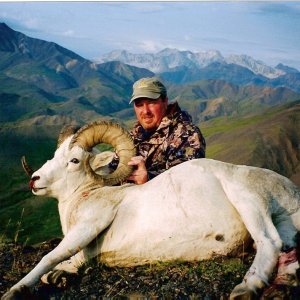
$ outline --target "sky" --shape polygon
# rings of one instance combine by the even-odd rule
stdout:
[[[111,51],[122,49],[135,53],[154,53],[167,48],[173,48],[195,52],[217,50],[225,57],[231,54],[246,54],[273,67],[280,63],[296,68],[300,71],[300,2],[268,1],[229,1],[225,2],[205,1],[149,2],[145,1],[129,2],[26,2],[4,2],[0,1],[0,22],[4,22],[13,29],[32,37],[54,42],[88,59],[96,59]]]

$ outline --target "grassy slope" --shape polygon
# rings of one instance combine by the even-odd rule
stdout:
[[[32,126],[23,128],[2,128],[0,131],[0,140],[3,141],[0,153],[0,191],[0,216],[1,220],[0,227],[0,240],[5,238],[16,239],[23,242],[34,243],[61,234],[58,215],[56,207],[56,200],[36,197],[32,195],[29,189],[28,184],[29,179],[24,173],[21,166],[20,159],[22,155],[26,154],[33,168],[38,168],[43,162],[51,157],[56,147],[56,139],[53,138],[59,130],[56,126],[51,126],[47,128],[38,126]]]
[[[271,169],[289,178],[300,186],[300,107],[299,101],[291,104],[275,107],[264,112],[259,115],[241,118],[219,118],[201,124],[201,128],[207,140],[207,157],[233,163],[251,165]]]

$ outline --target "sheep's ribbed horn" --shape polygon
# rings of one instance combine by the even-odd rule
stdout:
[[[119,158],[119,163],[117,169],[113,173],[106,176],[100,176],[94,172],[93,175],[94,178],[102,182],[106,185],[113,185],[118,183],[122,181],[128,177],[132,172],[132,167],[126,165],[135,154],[135,148],[131,137],[128,132],[119,125],[114,123],[103,121],[96,121],[81,128],[73,137],[70,143],[70,148],[72,148],[75,144],[81,147],[87,151],[91,151],[92,148],[98,144],[103,143],[109,144],[113,146]]]
[[[61,147],[60,146],[65,140],[67,138],[71,135],[72,135],[76,132],[77,132],[80,127],[71,125],[65,125],[60,132],[58,139],[57,148]]]
[[[31,167],[27,164],[25,156],[22,156],[21,160],[22,166],[24,170],[29,177],[31,177],[34,172]]]

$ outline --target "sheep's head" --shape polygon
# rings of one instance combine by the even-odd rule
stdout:
[[[131,138],[127,131],[118,125],[110,122],[94,122],[84,126],[77,131],[73,128],[69,127],[62,130],[58,142],[58,147],[53,158],[45,163],[39,170],[33,172],[24,159],[22,163],[25,170],[31,177],[30,183],[30,187],[33,193],[37,195],[45,195],[57,197],[69,195],[83,185],[87,184],[108,185],[114,185],[124,180],[131,174],[132,170],[127,164],[131,157],[135,155],[135,148]],[[106,152],[101,154],[96,154],[94,147],[101,143],[111,144],[114,148],[119,158],[119,163],[117,169],[111,173],[103,175],[98,172],[96,173],[95,169],[99,169],[109,162],[112,158],[112,154]]]

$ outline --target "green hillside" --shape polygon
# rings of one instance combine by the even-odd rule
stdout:
[[[176,100],[191,113],[194,120],[203,121],[222,116],[241,116],[250,114],[254,114],[269,107],[298,100],[300,96],[299,94],[286,88],[280,87],[275,88],[255,86],[239,86],[220,80],[204,80],[182,85],[172,85],[169,90],[170,98]]]
[[[271,169],[279,173],[292,178],[300,187],[300,182],[298,178],[300,170],[300,100],[292,103],[271,108],[253,116],[237,117],[224,117],[216,118],[201,124],[201,128],[206,138],[207,144],[207,157],[238,164],[246,164]]]

